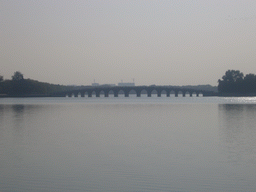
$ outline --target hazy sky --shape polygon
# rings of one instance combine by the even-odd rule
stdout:
[[[95,81],[101,84],[107,83],[130,82],[135,78],[136,85],[189,85],[206,84],[217,85],[217,80],[222,77],[226,70],[231,69],[239,70],[245,74],[252,73],[256,74],[256,0],[100,0],[83,0],[79,1],[61,0],[0,0],[0,75],[9,80],[15,71],[23,72],[24,77],[41,81],[59,84],[67,84],[88,85]]]

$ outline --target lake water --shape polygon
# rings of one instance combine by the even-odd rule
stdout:
[[[63,192],[74,191],[78,192],[89,191],[105,192],[109,191],[132,192],[154,191],[183,192],[225,192],[244,191],[251,192],[256,191],[256,97],[238,98],[198,97],[172,98],[142,98],[0,98],[0,192],[36,192],[55,191]]]

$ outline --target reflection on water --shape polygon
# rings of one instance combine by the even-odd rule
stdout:
[[[24,128],[24,122],[23,124],[24,118],[24,114],[25,106],[20,104],[21,105],[12,105],[11,107],[13,115],[13,117],[12,117],[14,125],[13,128],[15,132],[15,139],[18,140],[22,138],[22,132]]]
[[[189,103],[161,102],[158,97],[155,102],[150,102],[146,97],[146,102],[141,98],[130,100],[119,100],[115,103],[114,99],[109,102],[105,99],[94,102],[84,101],[80,98],[73,98],[72,102],[61,102],[52,100],[48,103],[42,100],[36,105],[36,98],[29,102],[0,105],[0,192],[47,191],[59,191],[63,192],[74,191],[160,191],[177,191],[181,192],[192,191],[196,192],[201,191],[255,191],[256,169],[255,163],[256,151],[255,137],[256,111],[256,105],[252,104],[248,105],[216,104],[216,98],[212,101],[208,98],[209,103],[204,102],[194,103]]]
[[[245,161],[245,162],[256,163],[256,118],[255,120],[256,114],[256,105],[242,104],[227,104],[223,105],[219,105],[219,118],[221,122],[220,131],[221,138],[225,146],[225,150],[228,156],[228,160],[239,163]]]
[[[12,105],[12,108],[16,115],[17,114],[18,115],[23,113],[24,111],[25,106],[21,104],[17,104],[19,105]]]

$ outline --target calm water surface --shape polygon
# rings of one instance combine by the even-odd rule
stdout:
[[[0,98],[0,192],[55,191],[65,192],[72,191],[118,191],[133,192],[154,191],[189,192],[208,191],[212,192],[219,191],[225,192],[232,191],[256,191],[256,98],[220,98],[216,97],[202,98],[145,98],[140,98]]]

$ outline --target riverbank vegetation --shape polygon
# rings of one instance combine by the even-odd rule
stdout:
[[[219,95],[229,95],[233,96],[246,95],[250,96],[251,95],[256,95],[256,75],[251,73],[244,76],[244,74],[238,70],[228,70],[222,78],[218,80],[218,89]]]
[[[69,86],[59,85],[41,82],[34,80],[30,79],[26,79],[24,78],[22,73],[18,71],[16,71],[13,76],[11,80],[4,80],[3,76],[0,76],[0,96],[9,96],[13,97],[18,96],[48,96],[55,92],[58,92],[70,90],[74,88],[73,86]]]
[[[0,75],[0,96],[14,97],[31,96],[49,96],[54,93],[77,89],[82,87],[73,86],[59,85],[42,82],[35,80],[29,79],[25,79],[22,73],[17,70],[13,75],[11,80],[4,80],[3,76]],[[252,96],[256,95],[256,75],[251,73],[244,76],[244,74],[238,70],[228,70],[222,78],[218,80],[218,88],[217,86],[219,96]],[[210,86],[211,85],[206,85],[202,87],[202,84],[197,86],[181,86],[184,88],[190,88],[204,90],[210,90],[216,92],[216,87]]]

